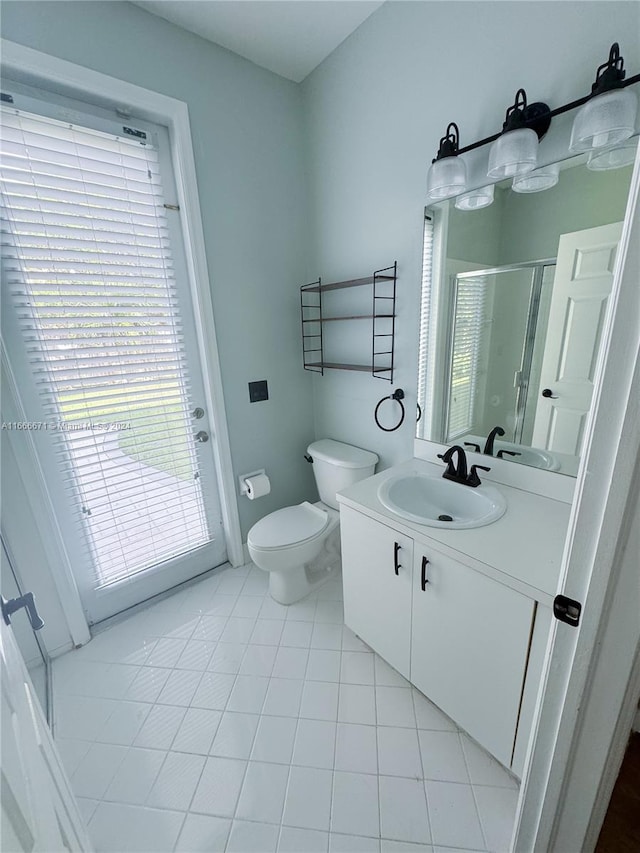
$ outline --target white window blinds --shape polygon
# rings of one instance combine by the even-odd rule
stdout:
[[[430,415],[427,411],[427,402],[432,394],[431,386],[434,367],[432,362],[434,345],[430,342],[430,325],[433,296],[433,258],[434,236],[434,215],[425,213],[423,239],[422,287],[421,292],[420,327],[419,349],[418,402],[420,409],[420,419],[424,419],[423,423],[417,429],[421,430]]]
[[[210,541],[189,413],[192,405],[157,152],[150,144],[3,108],[1,149],[3,262],[5,285],[10,288],[32,369],[65,482],[91,550],[95,588],[103,588]]]

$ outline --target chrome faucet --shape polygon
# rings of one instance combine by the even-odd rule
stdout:
[[[477,470],[490,471],[490,468],[478,465],[472,465],[469,474],[467,471],[467,461],[466,454],[463,448],[458,445],[454,445],[442,454],[437,455],[441,459],[448,465],[443,474],[443,478],[474,488],[482,484],[477,473]],[[453,461],[454,454],[457,458],[457,467]]]

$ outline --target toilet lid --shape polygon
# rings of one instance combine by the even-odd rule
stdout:
[[[253,547],[264,549],[270,549],[287,547],[312,538],[321,533],[328,524],[328,514],[319,508],[307,502],[298,505],[287,507],[269,514],[255,524],[249,532],[248,540]]]

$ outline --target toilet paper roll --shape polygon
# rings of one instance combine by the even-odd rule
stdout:
[[[270,494],[271,488],[269,477],[265,474],[258,474],[247,478],[246,477],[245,482],[247,490],[247,495],[250,501]]]

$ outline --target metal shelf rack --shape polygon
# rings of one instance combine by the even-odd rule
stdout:
[[[374,377],[392,382],[394,369],[397,265],[396,261],[392,266],[378,270],[368,277],[326,284],[322,284],[321,278],[300,288],[300,298],[304,369],[322,374],[328,369],[367,372]],[[356,364],[327,360],[325,354],[324,324],[355,320],[371,321],[372,337],[370,362]],[[323,294],[331,291],[364,286],[372,287],[371,312],[328,317],[323,311]]]

